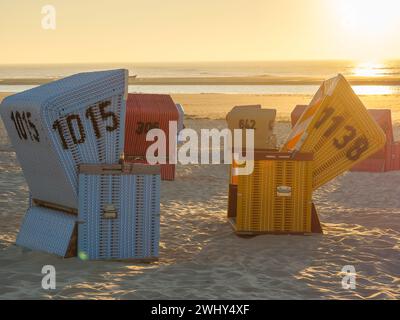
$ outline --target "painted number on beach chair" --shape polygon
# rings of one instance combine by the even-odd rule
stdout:
[[[111,105],[111,101],[104,101],[106,102],[102,102],[97,105],[89,107],[86,112],[86,118],[90,119],[97,139],[101,138],[101,135],[99,127],[98,119],[96,115],[96,108],[100,113],[101,117],[104,122],[108,120],[107,119],[111,118],[114,125],[110,126],[106,126],[106,130],[110,132],[114,131],[114,130],[118,129],[119,125],[119,121],[116,115],[112,112],[106,111],[106,108],[110,106]]]
[[[159,129],[160,127],[159,123],[157,122],[151,123],[153,122],[137,122],[137,127],[136,131],[135,131],[137,135],[143,134],[143,133],[147,134],[150,130],[155,129]]]
[[[359,159],[364,152],[368,150],[369,144],[368,140],[365,136],[357,137],[357,130],[353,126],[347,125],[344,128],[347,133],[341,137],[333,137],[333,145],[337,150],[341,150],[345,148],[352,142],[353,142],[350,148],[346,153],[346,157],[350,160],[355,161]],[[319,121],[315,123],[315,129],[319,129],[319,128],[330,120],[331,124],[328,128],[322,135],[326,138],[330,138],[341,126],[344,123],[345,119],[343,116],[334,116],[335,112],[334,108],[329,107],[323,110],[323,114]]]
[[[244,119],[246,120],[240,120],[239,123],[239,128],[242,129],[256,129],[256,121],[254,120]]]
[[[13,122],[19,138],[22,140],[28,140],[29,137],[31,141],[35,142],[40,142],[40,138],[39,133],[35,124],[32,122],[31,117],[31,113],[22,111],[23,112],[16,111],[15,113],[11,111],[11,119]]]
[[[85,130],[80,115],[76,114],[72,114],[63,119],[58,119],[53,124],[53,128],[58,133],[64,150],[68,150],[69,148],[66,137],[66,133],[70,136],[74,145],[85,143],[86,137]],[[105,125],[106,130],[110,132],[117,130],[119,126],[119,121],[114,112],[108,111],[105,109],[111,105],[111,101],[105,101],[89,107],[87,107],[85,114],[86,118],[90,120],[93,128],[94,133],[97,139],[101,139],[100,120],[104,122],[110,119],[112,120],[112,124]]]

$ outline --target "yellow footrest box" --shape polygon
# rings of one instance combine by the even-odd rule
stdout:
[[[312,186],[313,158],[312,154],[298,153],[298,154],[256,151],[254,157],[254,170],[252,174],[247,176],[238,176],[236,227],[236,232],[265,233],[282,233],[291,234],[312,232],[311,220],[312,206]]]

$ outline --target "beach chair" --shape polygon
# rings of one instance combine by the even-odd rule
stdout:
[[[391,110],[385,109],[369,109],[368,111],[377,123],[382,129],[386,136],[386,144],[383,148],[373,155],[367,159],[351,168],[351,171],[360,172],[386,172],[394,170],[400,170],[400,169],[396,164],[396,160],[398,159],[397,152],[397,147],[394,138],[392,122],[391,115]]]
[[[276,134],[274,134],[274,130],[276,115],[276,110],[263,108],[259,105],[250,105],[248,106],[236,106],[227,114],[226,119],[229,128],[233,133],[233,130],[238,129],[244,130],[247,129],[254,129],[254,145],[255,149],[264,150],[276,150],[277,146]],[[242,146],[245,147],[246,143],[244,133],[242,136]]]
[[[386,135],[370,115],[343,75],[338,76],[324,82],[311,102],[304,111],[296,123],[281,150],[283,152],[301,152],[306,153],[310,152],[314,154],[313,190],[318,188],[377,152],[385,146],[386,140]]]
[[[293,110],[291,114],[291,122],[292,128],[296,125],[297,121],[298,121],[305,110],[307,109],[308,105],[296,105],[296,106]]]
[[[369,114],[344,77],[340,75],[324,82],[308,107],[298,106],[292,116],[292,122],[294,126],[286,141],[279,151],[275,156],[267,152],[255,152],[255,169],[252,175],[238,177],[236,200],[236,219],[229,219],[237,234],[248,235],[271,233],[318,233],[322,231],[315,208],[312,204],[312,192],[360,162],[366,159],[383,148],[386,142],[386,135],[379,126]]]
[[[236,106],[227,114],[226,119],[228,126],[232,133],[233,138],[233,130],[238,129],[244,130],[245,129],[255,129],[254,144],[255,149],[260,150],[277,150],[277,139],[273,132],[276,118],[276,109],[264,109],[259,105],[250,105],[246,106]],[[236,216],[237,190],[238,177],[233,172],[238,165],[233,161],[232,165],[231,165],[229,174],[230,180],[229,184],[228,209],[228,217],[231,218]],[[245,133],[242,136],[242,146],[245,147],[246,143],[245,138]]]
[[[126,116],[124,158],[126,162],[139,163],[147,163],[146,156],[147,148],[155,142],[150,141],[146,141],[146,136],[149,130],[156,128],[163,130],[166,136],[166,164],[161,164],[161,176],[162,180],[175,180],[175,176],[176,164],[169,164],[169,142],[170,121],[175,121],[177,125],[177,130],[183,123],[183,118],[182,111],[178,111],[177,107],[169,95],[147,94],[129,94],[127,102]]]
[[[385,109],[369,109],[368,112],[373,119],[374,119],[384,132],[386,137],[386,144],[383,148],[365,160],[353,166],[349,171],[360,172],[385,172],[389,171],[400,170],[398,151],[398,146],[400,142],[394,142],[393,129],[391,115],[391,110]],[[291,115],[292,125],[293,127],[295,125],[307,106],[300,105],[295,107]]]
[[[13,146],[15,150],[33,199],[68,208],[78,209],[78,189],[77,168],[80,163],[117,163],[123,150],[123,136],[128,73],[125,69],[108,71],[85,73],[78,74],[31,89],[5,98],[1,105],[0,112]]]
[[[133,164],[125,163],[121,165],[81,165],[79,169],[79,215],[78,238],[78,256],[83,260],[133,260],[139,262],[150,262],[156,260],[158,256],[160,231],[160,167],[140,164]]]
[[[388,158],[387,171],[399,171],[400,169],[400,141],[399,141],[391,144],[390,149],[388,147]]]
[[[6,98],[1,105],[0,112],[30,190],[29,208],[22,223],[16,244],[20,246],[68,257],[76,255],[76,229],[78,206],[78,166],[82,163],[107,164],[118,163],[123,151],[124,125],[128,73],[126,69],[78,74],[25,91]]]

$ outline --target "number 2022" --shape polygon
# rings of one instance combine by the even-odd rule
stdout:
[[[108,120],[108,119],[112,119],[112,125],[107,125],[106,128],[107,131],[111,132],[118,129],[119,125],[119,120],[115,113],[110,111],[106,111],[107,107],[111,106],[111,101],[105,101],[90,107],[86,110],[85,117],[91,121],[94,132],[97,139],[101,139],[101,134],[100,127],[99,118],[104,122]],[[68,130],[70,136],[74,145],[80,144],[84,143],[86,139],[86,135],[82,121],[80,116],[76,114],[72,114],[67,116],[65,120]],[[53,124],[53,129],[57,131],[59,135],[60,139],[62,143],[63,149],[68,150],[69,148],[63,127],[63,121],[57,119]],[[75,131],[74,122],[79,130],[79,136]]]
[[[369,146],[369,141],[365,136],[357,137],[357,130],[353,127],[347,124],[344,128],[347,133],[342,137],[340,139],[336,138],[333,139],[333,144],[338,150],[342,150],[352,142],[353,142],[350,148],[346,153],[346,157],[350,160],[355,161],[359,159],[364,152],[368,150]],[[332,123],[323,135],[326,139],[332,136],[345,120],[343,116],[333,116],[335,109],[331,107],[327,107],[329,108],[324,109],[322,117],[319,120],[315,125],[315,128],[318,129],[330,119]]]
[[[19,138],[21,139],[19,140],[28,140],[29,137],[31,141],[33,141],[40,142],[40,138],[39,133],[35,124],[32,122],[31,117],[31,113],[29,112],[21,111],[23,112],[16,111],[15,113],[11,111],[11,119],[13,122]]]

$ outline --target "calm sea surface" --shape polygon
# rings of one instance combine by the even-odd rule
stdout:
[[[372,79],[386,79],[396,77],[400,78],[400,61],[392,61],[381,63],[359,63],[340,61],[306,62],[246,62],[206,63],[161,63],[145,64],[141,63],[101,64],[38,65],[0,65],[0,79],[18,79],[62,77],[80,72],[119,68],[127,68],[130,74],[145,78],[154,77],[216,77],[239,76],[267,76],[278,77],[282,79],[291,78],[317,77],[328,78],[340,73],[346,76],[370,77]],[[160,93],[238,93],[261,94],[314,94],[319,86],[312,85],[153,85],[141,86],[133,85],[129,87],[129,92]],[[389,86],[376,85],[372,86],[353,86],[357,94],[372,95],[381,95],[400,94],[400,86]],[[0,85],[0,92],[18,92],[34,87],[23,85]]]

